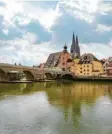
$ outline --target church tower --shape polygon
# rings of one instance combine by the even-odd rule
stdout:
[[[75,39],[74,32],[73,34],[72,43],[70,52],[73,60],[75,57],[78,57],[79,59],[80,55],[80,50],[79,43],[77,35]]]

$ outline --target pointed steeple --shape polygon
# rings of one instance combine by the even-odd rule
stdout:
[[[78,36],[76,34],[76,44],[78,44]]]
[[[76,45],[74,33],[73,31],[72,43],[70,52],[73,53],[73,52],[75,48],[75,43]]]
[[[73,33],[72,44],[75,44],[75,40],[74,31]]]
[[[76,36],[76,39],[73,32],[72,42],[71,49],[70,51],[73,59],[77,56],[78,57],[80,57],[80,49],[79,45],[78,36]]]
[[[76,36],[76,51],[79,58],[80,56],[80,49],[79,45],[78,36]]]

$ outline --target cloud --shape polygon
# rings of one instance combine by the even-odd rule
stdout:
[[[109,13],[105,15],[97,15],[96,19],[96,23],[105,25],[110,26],[112,26],[112,12]]]
[[[0,58],[3,63],[3,59],[8,62],[12,63],[12,58],[14,62],[20,63],[19,62],[25,65],[29,65],[38,64],[41,62],[45,62],[48,56],[51,52],[55,52],[63,50],[63,45],[64,47],[65,41],[68,45],[68,51],[71,45],[72,37],[73,32],[78,35],[82,53],[86,52],[90,52],[94,53],[97,57],[101,58],[102,56],[106,57],[111,55],[112,41],[111,43],[112,29],[112,5],[111,1],[106,2],[98,0],[92,0],[94,1],[86,0],[78,0],[74,1],[74,0],[47,1],[42,1],[10,0],[12,1],[6,0],[0,0]]]
[[[102,33],[103,32],[108,32],[112,31],[112,26],[108,26],[100,24],[98,24],[97,27],[96,31],[97,31]]]
[[[80,44],[81,50],[81,54],[86,53],[93,53],[98,59],[107,58],[111,56],[112,50],[112,41],[111,39],[108,43],[108,44],[95,43],[81,44],[83,43]]]
[[[9,25],[13,25],[13,22],[14,16],[18,14],[18,13],[22,13],[21,14],[24,12],[23,8],[22,3],[21,3],[18,1],[13,1],[3,0],[5,1],[1,1],[5,4],[5,6],[1,6],[0,9],[0,15],[3,16],[4,20],[4,24],[8,26]]]
[[[6,35],[8,35],[9,32],[8,29],[3,29],[3,33]]]
[[[77,34],[79,38],[79,42],[82,43],[86,43],[84,44],[88,43],[87,44],[92,42],[92,43],[96,42],[94,43],[100,43],[105,44],[109,42],[111,37],[111,31],[107,32],[103,32],[102,35],[100,32],[96,31],[97,27],[97,23],[89,24],[85,21],[81,20],[77,18],[73,18],[69,13],[65,11],[63,16],[59,19],[58,20],[56,24],[52,27],[53,38],[54,42],[58,43],[62,48],[62,45],[66,42],[71,44],[72,36],[72,35],[74,31],[76,35]]]
[[[67,1],[69,0],[63,0],[65,1],[61,1],[60,4],[61,7],[64,7],[65,10],[70,13],[73,17],[78,18],[85,21],[89,23],[92,23],[95,17],[95,13],[97,12],[99,3],[101,1],[97,0],[92,1],[88,0],[84,1],[83,0],[79,0],[75,1],[73,0]]]
[[[108,2],[105,1],[103,2],[102,3],[99,7],[99,11],[101,13],[99,14],[106,15],[110,12],[111,14],[112,10],[112,5],[111,1],[106,1]]]
[[[47,29],[50,29],[53,24],[56,23],[56,19],[61,16],[61,12],[59,11],[58,4],[55,8],[55,10],[53,7],[47,8],[41,8],[41,4],[36,4],[36,7],[33,0],[32,2],[26,1],[17,1],[19,0],[12,1],[4,0],[4,2],[5,6],[0,7],[0,15],[4,17],[4,24],[7,25],[14,25],[15,21],[15,19],[18,19],[20,25],[21,24],[25,24],[23,25],[30,23],[33,18],[34,21],[34,19],[39,21],[41,25]],[[45,2],[40,2],[43,3]],[[39,1],[38,3],[40,3]]]
[[[112,49],[112,38],[109,43],[109,45]]]
[[[44,28],[38,21],[32,20],[29,24],[25,25],[18,25],[18,26],[20,30],[24,30],[24,32],[28,32],[33,33],[38,37],[37,43],[45,42],[46,41],[50,41],[52,38],[52,32],[49,31]]]
[[[12,40],[9,41],[3,40],[0,41],[0,56],[1,62],[2,62],[4,58],[4,62],[13,63],[13,65],[16,61],[16,63],[20,63],[24,65],[31,65],[35,64],[36,65],[42,62],[45,62],[49,54],[50,53],[54,50],[53,49],[50,45],[51,45],[51,42],[48,42],[40,44],[30,45],[35,42],[36,38],[34,37],[37,37],[33,34],[31,33],[27,33],[22,37],[24,38],[19,38]]]

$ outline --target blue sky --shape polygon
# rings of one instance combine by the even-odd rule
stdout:
[[[79,39],[79,43],[81,51],[81,54],[86,53],[93,53],[98,59],[105,58],[112,56],[112,1],[88,0],[63,0],[53,1],[23,0],[0,0],[0,62],[9,63],[20,63],[24,65],[37,65],[40,63],[45,62],[49,54],[52,52],[62,51],[66,41],[68,48],[68,52],[70,49],[73,32],[78,35]]]

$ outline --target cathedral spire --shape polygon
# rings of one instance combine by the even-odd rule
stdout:
[[[74,33],[73,31],[72,42],[70,53],[71,52],[72,54],[75,48],[75,43],[76,45]]]
[[[75,40],[74,31],[73,33],[72,44],[75,44]]]
[[[78,57],[80,57],[80,50],[78,37],[76,34],[76,49]]]
[[[78,40],[78,36],[76,34],[76,44],[78,45],[79,44]]]
[[[76,36],[76,39],[73,32],[72,42],[71,49],[70,51],[73,59],[76,57],[80,57],[80,49],[79,45],[78,36]]]

